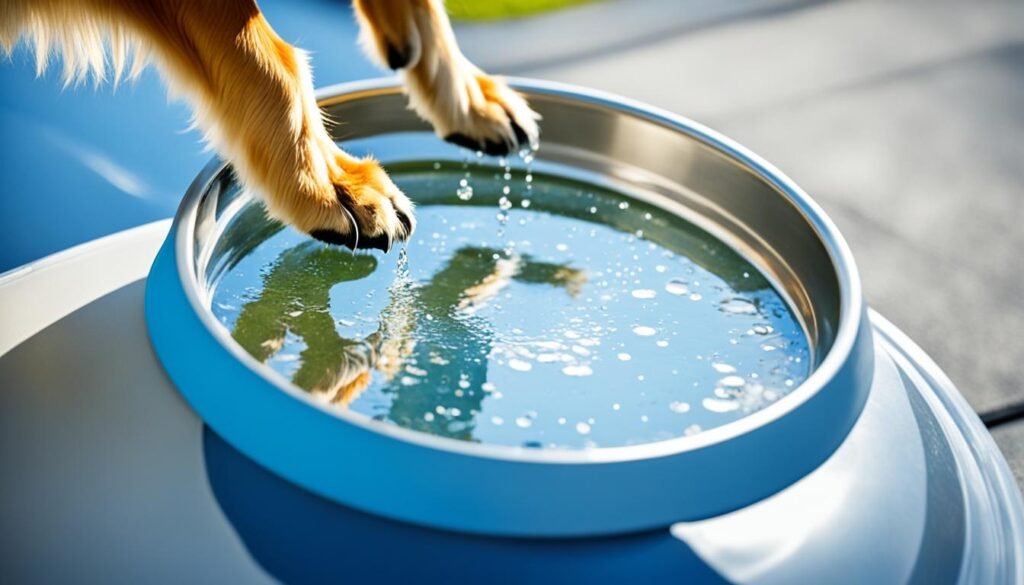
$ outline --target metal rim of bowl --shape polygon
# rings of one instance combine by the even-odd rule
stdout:
[[[763,448],[785,435],[784,444],[806,444],[809,455],[784,462],[783,479],[764,481],[773,487],[760,489],[746,503],[765,497],[813,470],[839,446],[858,417],[869,392],[873,366],[871,333],[862,297],[858,273],[848,246],[818,205],[781,172],[741,146],[711,130],[682,117],[615,96],[561,84],[515,79],[512,86],[529,96],[555,98],[630,116],[684,135],[742,165],[794,207],[827,253],[839,290],[838,315],[832,343],[809,377],[790,393],[762,409],[737,420],[695,435],[630,446],[569,450],[548,450],[464,442],[379,423],[360,415],[323,407],[279,374],[263,366],[238,346],[223,326],[215,320],[198,284],[196,232],[215,233],[217,226],[197,225],[199,209],[206,195],[226,166],[219,160],[212,161],[195,180],[182,201],[168,241],[185,298],[206,331],[223,349],[274,389],[341,422],[404,443],[457,456],[530,464],[578,465],[664,461],[674,464],[676,457],[730,444],[734,453],[740,437],[770,438]],[[332,86],[319,92],[322,107],[384,95],[400,95],[401,89],[396,79],[390,78]],[[749,439],[743,443],[744,455],[762,447]],[[739,500],[724,505],[734,508],[745,503]],[[502,529],[489,530],[476,527],[476,531],[502,533]],[[725,512],[721,505],[707,513]],[[802,408],[813,402],[816,408]],[[777,423],[800,420],[786,425]],[[457,523],[437,522],[447,526]]]

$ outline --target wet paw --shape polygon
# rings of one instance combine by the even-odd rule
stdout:
[[[503,80],[482,74],[473,75],[466,90],[467,104],[462,108],[438,108],[443,112],[450,112],[451,119],[433,120],[438,131],[446,141],[473,150],[478,150],[490,155],[502,156],[525,149],[537,149],[539,134],[538,121],[540,117],[530,108],[525,99],[507,85]],[[437,96],[440,102],[445,96]]]
[[[339,163],[331,178],[334,194],[333,217],[305,230],[311,237],[330,244],[343,246],[353,249],[376,249],[389,252],[394,243],[406,240],[415,230],[415,222],[412,203],[394,184],[376,160],[347,158]]]

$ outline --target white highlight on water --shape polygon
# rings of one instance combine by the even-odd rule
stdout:
[[[727,400],[715,398],[706,398],[702,401],[702,405],[706,410],[717,413],[724,413],[734,411],[739,408],[739,403],[734,400]]]
[[[526,361],[514,358],[509,360],[508,361],[508,366],[515,370],[524,372],[532,370],[532,364]]]
[[[571,365],[563,368],[562,371],[565,375],[577,377],[590,376],[593,372],[589,366],[583,365]]]
[[[745,385],[745,381],[742,377],[735,375],[731,375],[723,378],[719,381],[719,384],[726,387],[730,387],[734,388],[741,387]]]
[[[633,333],[639,336],[646,337],[655,335],[657,332],[655,328],[647,326],[635,326],[632,330]]]
[[[689,291],[687,284],[683,281],[676,279],[671,279],[665,285],[665,290],[670,294],[681,296],[687,294]]]
[[[736,372],[736,368],[734,366],[724,363],[720,362],[716,362],[712,364],[712,368],[719,373],[728,374]]]
[[[690,405],[685,402],[675,401],[669,404],[670,411],[681,414],[686,413],[690,411]]]

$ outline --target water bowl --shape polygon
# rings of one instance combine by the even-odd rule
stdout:
[[[151,274],[147,290],[147,318],[155,350],[177,387],[205,422],[243,453],[291,481],[342,504],[408,522],[477,533],[518,536],[578,536],[636,531],[719,515],[771,496],[821,465],[847,436],[868,397],[873,369],[872,342],[855,266],[842,239],[820,209],[785,176],[738,145],[691,121],[621,99],[566,86],[524,81],[515,83],[544,118],[541,149],[506,159],[486,158],[442,142],[407,109],[400,89],[389,80],[328,88],[320,103],[339,125],[335,137],[349,152],[376,156],[417,205],[418,229],[411,241],[387,254],[330,248],[266,218],[261,205],[242,192],[222,162],[211,162],[189,190]]]

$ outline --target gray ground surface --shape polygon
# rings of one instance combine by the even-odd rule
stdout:
[[[1024,403],[1021,375],[1024,362],[1024,228],[1024,2],[836,2],[765,0],[722,2],[683,0],[619,0],[495,27],[465,24],[458,33],[466,52],[488,70],[591,86],[647,102],[700,121],[745,144],[789,174],[823,205],[850,243],[861,270],[868,302],[918,342],[946,371],[974,407],[983,414]],[[995,433],[1019,475],[1024,467],[1024,423],[1017,423]]]
[[[1005,455],[1015,476],[1019,486],[1024,486],[1024,421],[1018,420],[998,426],[992,429],[993,436]]]

